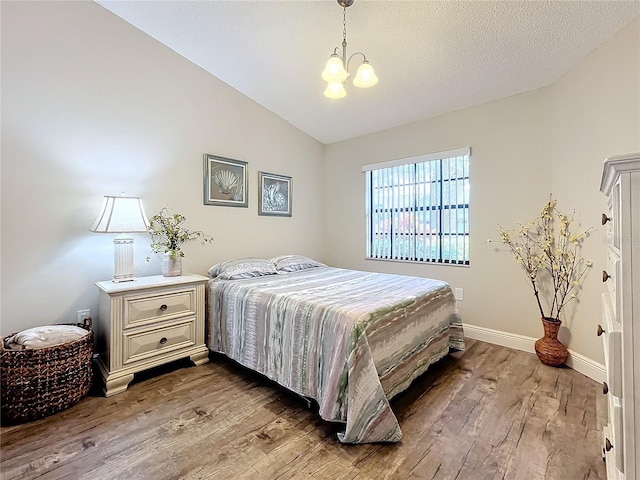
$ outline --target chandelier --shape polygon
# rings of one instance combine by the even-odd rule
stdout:
[[[376,85],[378,81],[373,69],[363,52],[356,52],[347,58],[346,23],[346,8],[352,5],[355,0],[337,0],[338,4],[343,7],[343,33],[342,52],[340,52],[340,47],[335,47],[333,53],[327,63],[325,68],[322,73],[322,79],[328,82],[327,87],[324,92],[325,97],[337,99],[344,97],[347,93],[345,89],[346,80],[350,76],[349,69],[349,63],[355,55],[362,55],[363,60],[357,71],[355,78],[353,80],[353,86],[360,88],[367,88]]]

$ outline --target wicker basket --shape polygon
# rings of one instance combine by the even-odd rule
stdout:
[[[84,323],[76,325],[88,330],[89,334],[77,340],[58,345],[36,349],[10,350],[4,348],[4,341],[0,343],[1,418],[3,423],[18,423],[38,419],[62,410],[74,404],[86,396],[91,388],[92,376],[93,335],[90,317]]]

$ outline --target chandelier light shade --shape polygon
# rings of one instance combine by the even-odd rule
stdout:
[[[370,64],[366,59],[360,66],[357,71],[356,76],[353,81],[353,85],[360,88],[367,88],[376,85],[378,81],[378,79],[373,70]]]
[[[344,87],[349,76],[349,64],[352,58],[357,55],[361,55],[363,59],[362,63],[359,67],[353,82],[354,86],[360,88],[368,88],[378,84],[378,79],[372,67],[363,52],[355,52],[351,56],[347,56],[346,26],[346,8],[352,5],[354,0],[337,0],[338,4],[343,7],[343,34],[342,51],[340,54],[340,47],[335,48],[322,73],[322,79],[328,83],[327,87],[324,92],[325,97],[337,99],[344,97],[347,93]]]
[[[335,81],[333,82],[329,82],[325,91],[324,94],[326,97],[336,99],[343,98],[347,93],[344,87],[344,83],[341,81]]]
[[[114,271],[113,282],[131,281],[135,280],[133,269],[133,249],[134,239],[127,233],[140,233],[148,231],[149,223],[143,208],[141,197],[127,197],[123,195],[119,197],[105,195],[101,209],[89,231],[100,233],[116,233],[121,234],[114,238]]]
[[[323,80],[330,82],[342,82],[346,80],[348,76],[348,74],[343,65],[343,60],[337,55],[339,54],[333,53],[327,63],[322,75]]]

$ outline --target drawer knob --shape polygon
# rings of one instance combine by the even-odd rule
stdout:
[[[168,307],[166,306],[168,305],[164,304],[160,306],[160,311],[164,312],[165,311],[166,311]]]
[[[167,340],[167,339],[168,338],[164,337],[160,339],[159,343],[162,345],[166,344]]]
[[[611,277],[604,269],[602,272],[602,281],[605,282]]]
[[[604,383],[603,381],[603,386],[602,390],[605,395],[609,392],[608,383],[607,385],[606,380]]]
[[[607,222],[612,220],[610,216],[609,218],[604,212],[602,215],[602,220],[601,218],[602,225],[605,225]]]
[[[605,445],[605,449],[608,453],[613,447],[613,446],[608,438],[606,438]]]
[[[600,324],[599,326],[598,324],[597,331],[597,335],[598,337],[602,335],[605,331]]]

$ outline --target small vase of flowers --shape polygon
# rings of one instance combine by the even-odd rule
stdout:
[[[520,224],[518,229],[508,230],[499,226],[498,230],[502,243],[508,246],[516,261],[523,269],[535,296],[543,324],[545,336],[536,341],[535,348],[537,355],[543,363],[555,366],[563,364],[569,355],[566,347],[556,338],[561,322],[560,316],[565,306],[576,298],[592,262],[585,260],[580,254],[582,244],[591,229],[572,233],[575,213],[568,215],[557,210],[555,200],[551,197],[538,216],[526,224]]]
[[[182,258],[185,254],[182,250],[182,245],[187,242],[199,239],[204,243],[212,242],[214,238],[201,231],[191,230],[185,227],[186,220],[186,216],[176,213],[171,213],[165,206],[159,213],[150,218],[148,231],[151,236],[151,248],[154,253],[163,253],[163,259],[162,272],[164,276],[180,276],[182,273]],[[147,261],[150,261],[150,257],[147,257]]]

